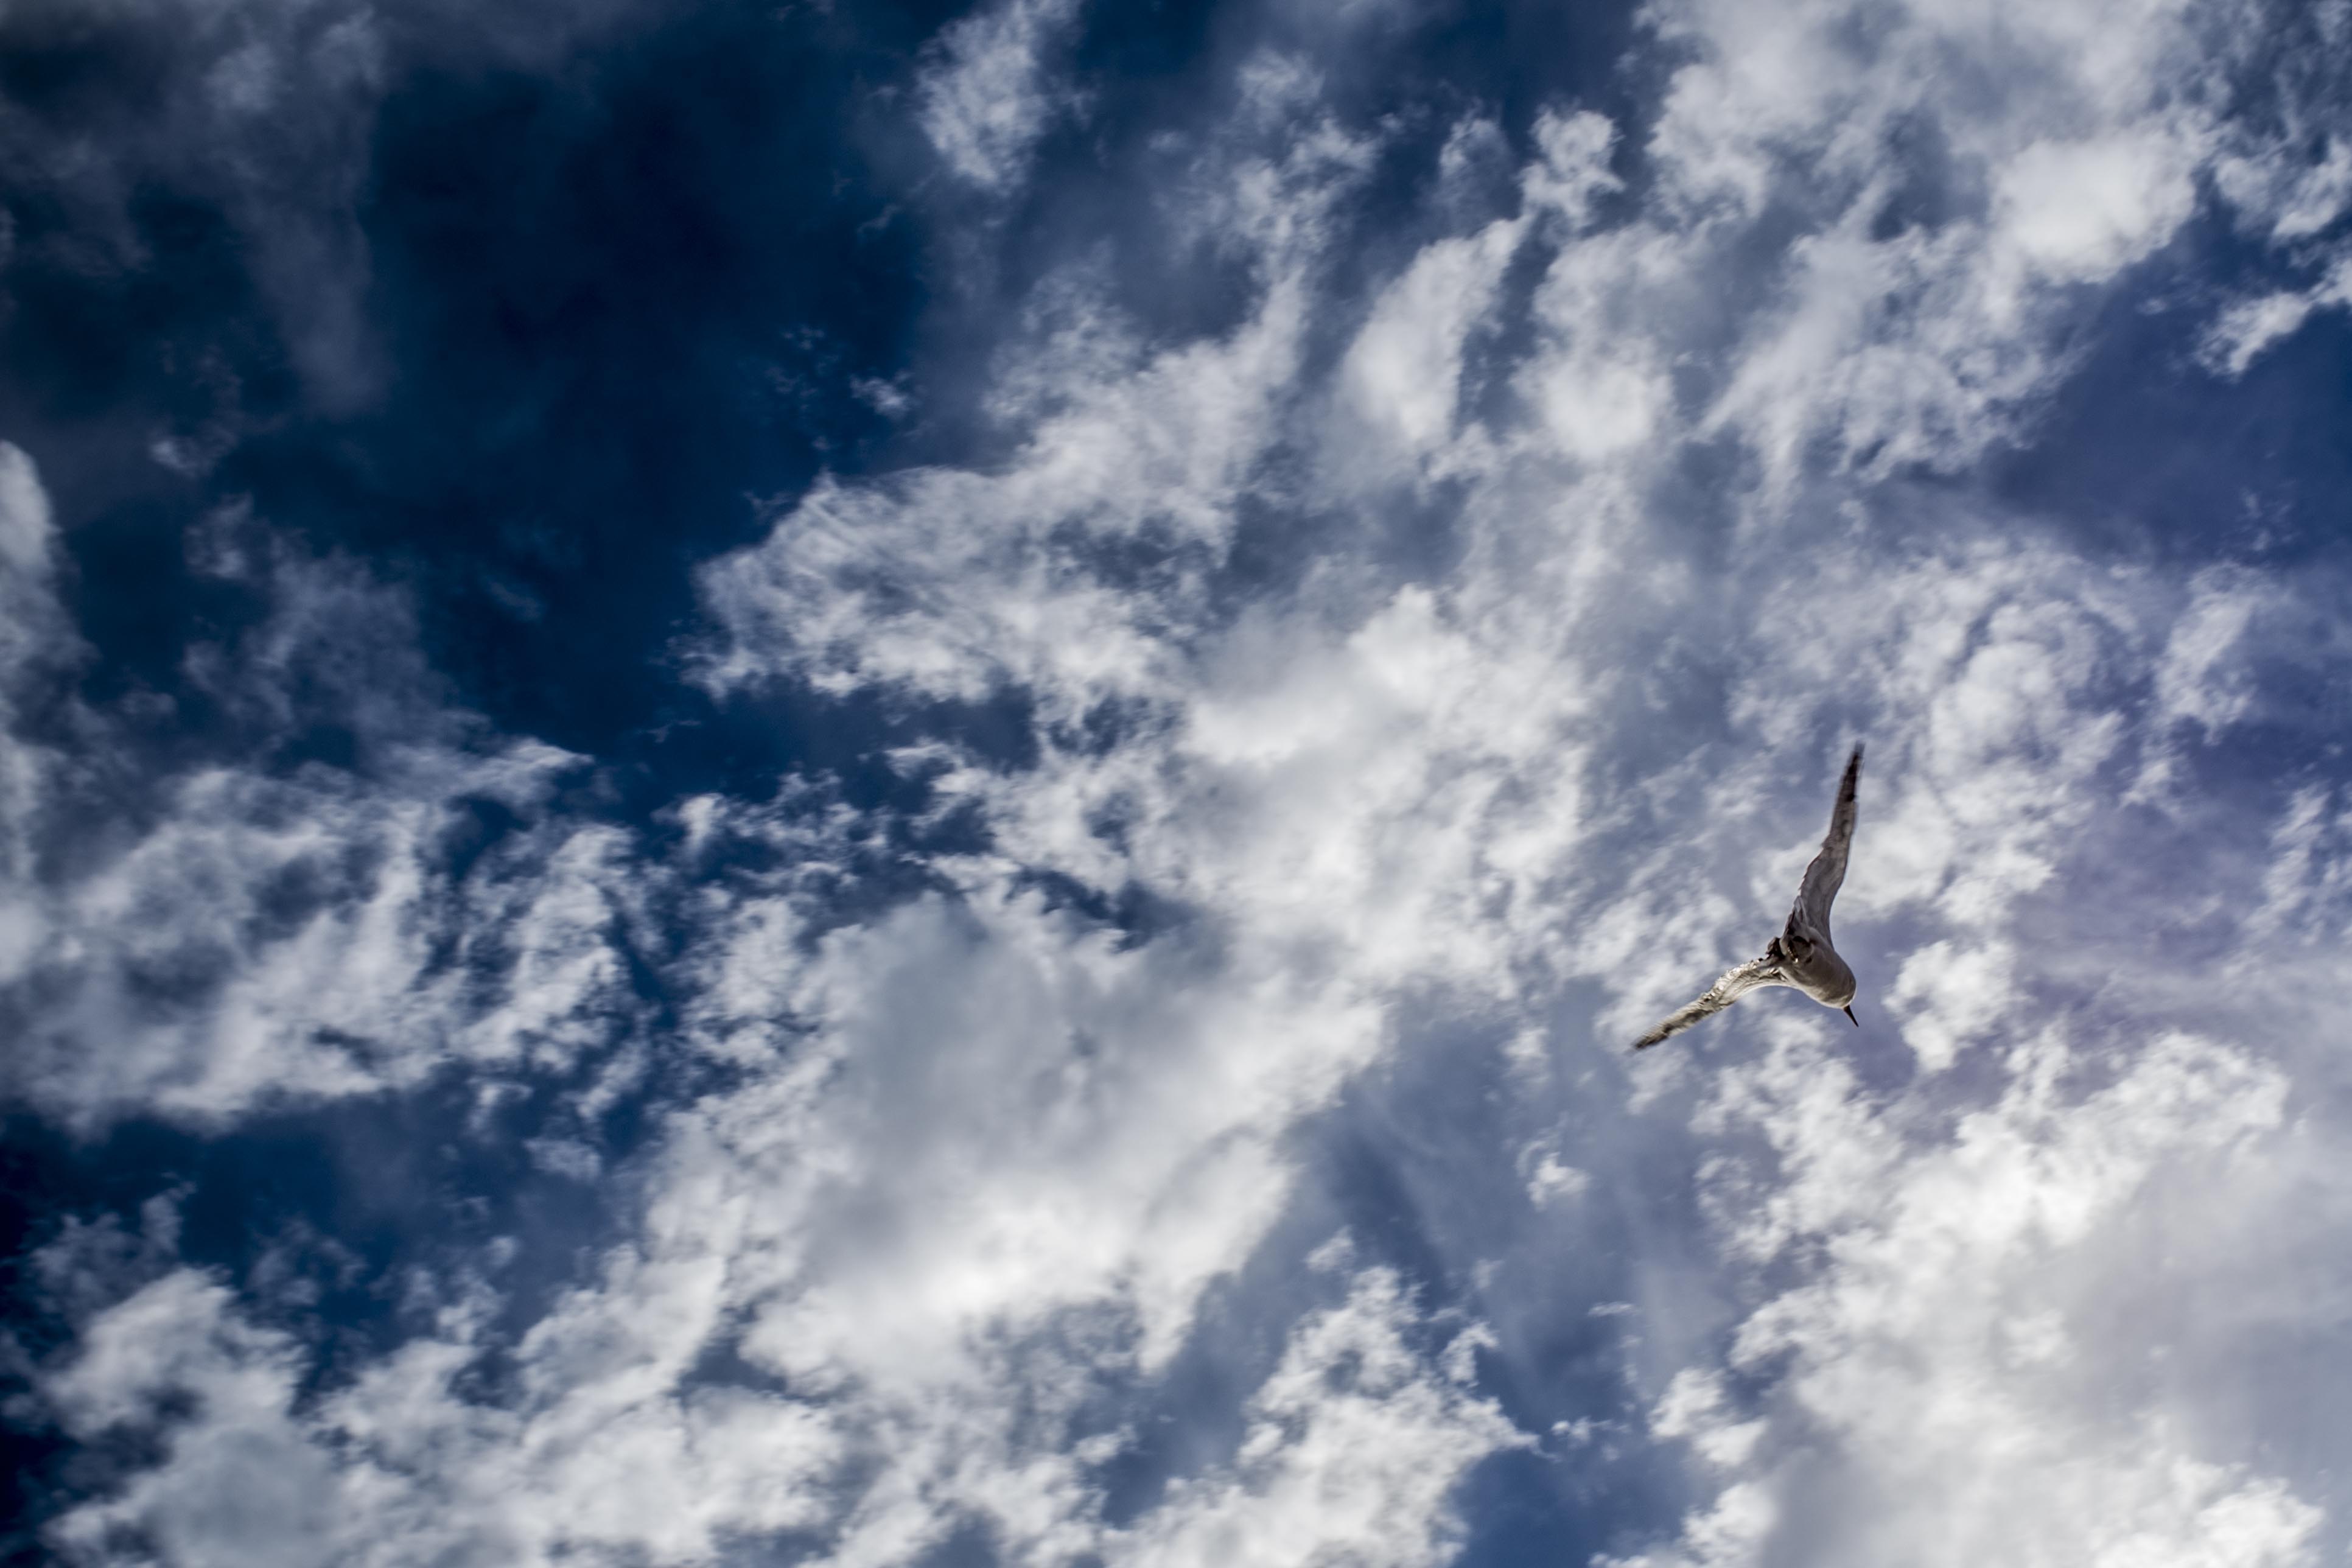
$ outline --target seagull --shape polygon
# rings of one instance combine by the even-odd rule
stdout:
[[[1650,1047],[1734,1004],[1751,990],[1769,986],[1796,987],[1822,1005],[1841,1009],[1859,1027],[1850,1005],[1855,992],[1854,975],[1832,945],[1829,911],[1843,878],[1856,819],[1856,792],[1864,749],[1856,745],[1844,769],[1827,833],[1818,853],[1809,865],[1781,934],[1771,941],[1763,954],[1726,973],[1701,996],[1674,1012],[1634,1043],[1634,1051]]]

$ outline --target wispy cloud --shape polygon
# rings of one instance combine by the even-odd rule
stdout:
[[[1049,58],[1063,47],[1079,9],[1078,0],[1003,0],[998,4],[952,23],[932,42],[933,58],[918,81],[920,125],[942,161],[959,178],[992,192],[1016,186],[1025,175],[1034,147],[1056,116],[1077,109],[1084,100]]]
[[[304,557],[240,512],[206,522],[196,542],[205,565],[270,596],[275,612],[232,647],[200,643],[186,657],[191,682],[259,742],[257,766],[210,762],[142,776],[134,764],[155,699],[92,709],[67,697],[64,717],[11,733],[6,832],[16,860],[0,943],[0,984],[17,1042],[5,1069],[12,1092],[82,1124],[135,1113],[215,1122],[261,1106],[416,1084],[448,1059],[565,1070],[606,1052],[631,1007],[615,940],[630,902],[609,829],[544,820],[455,872],[450,846],[480,807],[543,819],[551,789],[582,761],[548,746],[484,735],[477,720],[444,708],[415,650],[405,603],[351,563]],[[9,449],[6,580],[23,633],[50,635],[22,648],[18,670],[71,653],[53,582],[54,530],[37,475]],[[355,738],[355,763],[269,764],[268,753],[322,722]]]

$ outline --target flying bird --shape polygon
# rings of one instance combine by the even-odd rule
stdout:
[[[1793,986],[1823,1005],[1841,1009],[1859,1027],[1850,1004],[1856,991],[1853,973],[1833,949],[1830,929],[1830,908],[1842,884],[1856,820],[1856,792],[1864,749],[1858,744],[1846,763],[1823,844],[1808,867],[1781,934],[1771,941],[1763,954],[1726,973],[1701,996],[1674,1012],[1634,1043],[1635,1051],[1654,1046],[1727,1007],[1752,990],[1770,986]]]

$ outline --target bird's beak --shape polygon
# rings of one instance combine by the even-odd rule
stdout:
[[[1850,1005],[1842,1009],[1858,1029],[1859,1024]]]

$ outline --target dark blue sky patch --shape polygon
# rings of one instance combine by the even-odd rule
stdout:
[[[433,650],[468,697],[503,725],[597,752],[661,714],[676,678],[660,651],[693,607],[687,571],[700,558],[751,538],[761,521],[750,499],[795,489],[822,464],[849,464],[887,425],[850,392],[852,377],[890,375],[920,298],[906,226],[881,220],[889,203],[840,133],[862,85],[856,55],[751,7],[697,15],[660,37],[557,78],[424,79],[385,105],[365,209],[400,391],[383,415],[334,446],[257,447],[229,481],[249,487],[268,516],[408,560],[425,585]]]
[[[316,551],[352,551],[417,595],[429,660],[499,724],[597,752],[665,717],[678,697],[666,647],[692,612],[688,569],[761,527],[752,498],[794,491],[822,466],[852,468],[892,427],[850,384],[895,374],[926,297],[914,231],[871,174],[856,139],[869,95],[902,76],[925,19],[870,10],[851,21],[741,6],[704,8],[550,75],[490,63],[407,65],[396,42],[354,215],[367,247],[369,318],[387,358],[382,393],[343,416],[313,412],[295,391],[234,219],[202,179],[134,187],[121,254],[95,268],[70,248],[79,215],[34,189],[15,218],[8,376],[0,410],[45,468],[76,558],[75,605],[100,654],[89,688],[101,700],[131,685],[173,692],[179,654],[193,637],[235,630],[234,608],[187,578],[179,534],[205,509],[235,497]],[[122,83],[163,68],[151,37],[132,33],[77,39],[61,63],[7,50],[20,77],[72,76],[47,94],[53,116],[121,111]],[[241,440],[198,478],[172,475],[148,451],[165,431],[201,446],[206,421],[225,421]]]
[[[2026,512],[2060,520],[2072,538],[2113,557],[2191,566],[2232,560],[2279,567],[2321,559],[2341,561],[2352,541],[2343,497],[2352,489],[2352,437],[2337,402],[2352,380],[2352,326],[2340,312],[2323,314],[2231,380],[2198,363],[2198,351],[2210,321],[2209,292],[2179,283],[2162,310],[2127,295],[2108,300],[2081,331],[2084,364],[2056,390],[2049,410],[2013,453],[1998,456],[1992,472],[1994,492]],[[2246,278],[2249,289],[2283,282],[2217,220],[2193,226],[2178,262],[2188,278]]]
[[[1597,1467],[1607,1480],[1586,1477],[1580,1485],[1567,1480],[1568,1465],[1584,1460],[1571,1450],[1566,1457],[1514,1451],[1486,1459],[1460,1484],[1454,1500],[1465,1527],[1461,1554],[1454,1560],[1464,1568],[1514,1568],[1531,1563],[1587,1562],[1601,1551],[1633,1546],[1675,1517],[1674,1508],[1659,1500],[1644,1500],[1648,1507],[1636,1507],[1610,1467]]]

